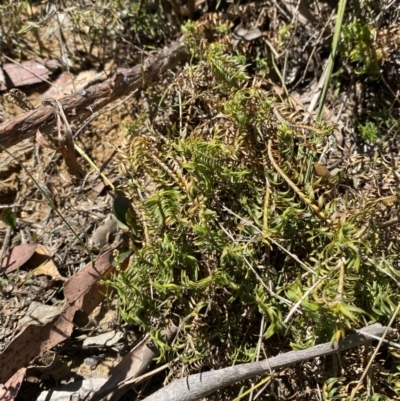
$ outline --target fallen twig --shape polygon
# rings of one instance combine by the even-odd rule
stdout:
[[[80,91],[64,97],[59,102],[69,122],[85,119],[93,113],[108,104],[138,88],[153,81],[167,71],[188,57],[184,45],[182,36],[169,47],[164,49],[155,55],[146,59],[143,63],[123,72],[118,72],[111,78],[99,84],[94,85],[85,90]],[[56,124],[53,105],[47,105],[25,113],[13,119],[0,124],[0,145],[6,148],[16,144],[25,139],[35,136],[38,128],[43,135],[50,132]]]
[[[332,345],[328,342],[304,350],[296,351],[291,351],[263,361],[238,365],[218,370],[201,373],[188,376],[175,381],[146,398],[144,401],[194,401],[204,397],[237,382],[270,372],[270,371],[286,367],[307,360],[343,351],[372,341],[370,335],[381,337],[387,328],[378,324],[374,324],[361,330],[356,334],[350,335],[339,342]]]

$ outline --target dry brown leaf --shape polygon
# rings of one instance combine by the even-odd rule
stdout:
[[[25,376],[26,368],[21,368],[4,384],[3,388],[0,388],[0,400],[7,401],[11,401],[16,399],[19,390],[21,386],[23,380]]]
[[[107,400],[118,400],[129,390],[129,381],[143,374],[155,358],[159,355],[159,351],[155,345],[149,340],[145,340],[133,348],[113,370],[110,378],[98,391],[93,394],[91,400],[94,401],[98,401],[107,396]],[[171,324],[164,332],[165,340],[168,342],[172,341],[176,334],[178,329],[176,326]]]
[[[46,60],[42,62],[36,61],[24,61],[19,65],[12,63],[7,63],[3,64],[3,72],[6,79],[7,85],[9,89],[13,87],[17,87],[39,83],[40,83],[47,79],[52,70],[56,69],[60,64],[55,60]]]
[[[325,165],[321,164],[322,163],[315,162],[314,165],[314,171],[317,176],[327,178],[331,176],[331,174]]]
[[[48,305],[35,301],[33,301],[30,305],[24,317],[19,321],[18,326],[18,330],[21,330],[31,325],[42,326],[54,320],[58,316],[60,315],[65,307],[64,305]]]
[[[66,280],[59,272],[52,258],[51,259],[51,254],[49,250],[44,246],[39,244],[36,250],[36,254],[44,256],[49,257],[49,259],[43,263],[36,269],[34,271],[34,276],[45,275],[50,276],[54,280],[59,280],[63,281]],[[35,259],[35,255],[34,257],[31,259]]]
[[[86,89],[89,86],[97,82],[105,81],[111,73],[113,66],[113,62],[107,64],[104,70],[99,72],[94,70],[83,71],[76,76],[70,73],[66,72],[62,73],[53,83],[53,86],[51,87],[44,93],[43,98],[47,98],[51,97],[57,99],[61,99],[64,95],[69,94]]]
[[[57,280],[64,281],[66,280],[66,278],[62,276],[59,272],[52,259],[50,259],[36,269],[33,272],[35,276],[44,275],[50,276],[53,280]]]
[[[34,254],[38,244],[22,244],[16,246],[12,248],[11,252],[8,256],[4,258],[0,272],[9,273],[13,272],[19,268],[29,260]]]
[[[26,367],[29,362],[69,337],[73,329],[73,322],[75,314],[79,309],[89,315],[94,309],[104,298],[104,292],[99,283],[99,279],[106,276],[112,272],[113,268],[110,262],[113,250],[112,250],[98,257],[93,266],[90,262],[80,271],[69,279],[65,284],[64,289],[65,298],[67,301],[67,305],[61,314],[52,321],[42,326],[29,326],[12,341],[0,355],[0,383],[6,381],[22,367]]]
[[[123,337],[124,336],[122,332],[117,332],[114,330],[108,332],[86,338],[83,342],[83,347],[88,347],[92,346],[103,347],[105,346],[110,347],[118,343]]]
[[[46,148],[55,150],[55,146],[43,135],[41,133],[39,129],[38,129],[36,133],[36,134],[35,138],[38,144]]]

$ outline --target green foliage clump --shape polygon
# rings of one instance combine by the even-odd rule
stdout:
[[[368,110],[364,116],[362,116],[363,120],[358,122],[357,126],[361,139],[365,142],[369,143],[373,143],[380,139],[384,138],[387,134],[395,130],[398,125],[398,121],[392,114],[389,109],[386,105],[381,105],[375,110]]]
[[[217,346],[224,364],[254,360],[259,335],[272,341],[285,332],[292,348],[301,349],[323,341],[335,341],[344,336],[347,329],[363,325],[365,321],[386,320],[394,310],[399,297],[392,278],[400,275],[395,268],[397,245],[386,246],[385,228],[380,228],[380,214],[388,199],[368,199],[351,190],[344,195],[342,182],[348,183],[346,172],[327,178],[315,177],[313,166],[326,143],[327,130],[294,128],[273,119],[274,100],[250,85],[245,69],[245,60],[227,54],[219,44],[204,49],[198,65],[188,67],[176,78],[178,82],[191,82],[185,87],[171,86],[163,101],[180,98],[178,107],[183,120],[179,126],[173,124],[166,133],[150,128],[143,115],[130,133],[126,170],[131,182],[125,192],[130,196],[140,230],[135,229],[130,265],[107,282],[117,293],[121,316],[126,320],[152,332],[165,353],[169,353],[188,363],[203,359],[212,365],[211,348]],[[179,327],[177,340],[171,345],[164,344],[160,332],[172,321]],[[197,119],[190,114],[194,109],[206,114],[212,110],[213,118]],[[328,386],[326,391],[334,397],[335,390]]]
[[[112,0],[81,3],[67,0],[63,2],[41,2],[40,5],[30,1],[13,1],[6,4],[0,4],[0,26],[3,33],[1,47],[2,51],[10,57],[29,58],[34,54],[44,58],[48,52],[53,58],[55,53],[59,56],[60,46],[64,55],[73,62],[77,62],[79,57],[85,57],[92,62],[97,59],[104,63],[110,59],[115,59],[119,57],[121,52],[132,52],[132,43],[151,48],[170,39],[179,31],[179,23],[170,23],[161,2]],[[56,37],[58,44],[53,44]],[[49,31],[54,33],[49,36]]]
[[[379,130],[378,126],[374,123],[370,121],[368,121],[364,124],[359,124],[358,127],[362,140],[368,142],[374,142],[378,139],[379,135]]]
[[[356,65],[355,73],[361,75],[367,75],[372,80],[377,80],[380,76],[380,69],[379,62],[382,56],[374,45],[372,28],[358,19],[343,27],[343,30],[341,46],[341,51],[345,58]]]

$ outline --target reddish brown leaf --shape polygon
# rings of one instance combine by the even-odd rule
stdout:
[[[93,286],[99,286],[98,280],[105,277],[111,268],[111,260],[112,252],[110,251],[105,253],[98,258],[93,265],[89,263],[82,269],[67,281],[64,286],[64,291],[65,297],[69,304],[82,301],[84,295],[88,293],[88,291],[93,289]],[[80,307],[84,307],[83,303]]]
[[[68,72],[64,72],[53,82],[53,86],[48,89],[44,94],[43,97],[59,99],[63,97],[64,95],[73,93],[77,91],[83,90],[95,82],[100,82],[106,80],[111,72],[111,69],[113,65],[113,62],[106,65],[104,71],[99,72],[95,70],[82,71],[76,76]]]
[[[0,399],[4,401],[11,401],[16,399],[19,390],[21,386],[23,380],[25,376],[26,368],[21,368],[4,384],[3,388],[0,388]]]
[[[41,134],[40,130],[38,129],[36,133],[36,137],[35,138],[37,142],[40,145],[46,148],[52,149],[55,150],[55,149],[54,145],[49,142],[45,136]]]
[[[38,244],[22,244],[16,246],[12,248],[11,252],[8,257],[4,258],[0,271],[0,272],[9,273],[18,269],[30,259],[34,254]]]
[[[58,67],[58,62],[55,60],[48,60],[43,62],[33,61],[24,61],[19,65],[12,63],[7,63],[3,64],[3,71],[6,81],[8,88],[17,87],[39,83],[43,82],[44,79],[48,79],[49,74],[53,68],[54,69]]]

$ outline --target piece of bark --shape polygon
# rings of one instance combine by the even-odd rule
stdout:
[[[356,334],[349,335],[338,343],[324,343],[304,350],[296,351],[291,351],[263,361],[245,364],[241,364],[226,368],[192,375],[176,380],[143,400],[145,401],[194,401],[202,398],[237,382],[265,374],[274,370],[290,366],[294,364],[318,357],[339,352],[373,341],[369,334],[380,338],[387,329],[379,324],[375,324],[362,329]]]
[[[106,245],[112,241],[113,237],[118,231],[118,225],[116,217],[110,213],[104,220],[96,229],[92,235],[89,241],[89,246],[91,249],[100,250]]]
[[[123,72],[118,72],[108,80],[59,99],[61,105],[70,123],[74,120],[83,120],[106,105],[142,86],[150,83],[180,62],[189,57],[183,44],[183,36],[169,47],[164,49],[155,55],[146,59],[143,63]],[[21,115],[16,118],[0,124],[0,146],[7,148],[25,139],[35,136],[38,128],[43,135],[50,132],[56,124],[53,106],[47,105]]]
[[[96,392],[92,395],[91,400],[94,401],[98,401],[106,399],[109,401],[118,401],[129,389],[131,380],[138,377],[146,372],[146,371],[155,358],[159,355],[159,350],[151,340],[147,340],[134,347],[113,370],[112,375],[106,383]],[[163,333],[165,341],[169,343],[173,340],[177,332],[177,327],[171,324]]]
[[[42,392],[37,399],[37,401],[60,401],[83,400],[91,400],[91,395],[94,391],[102,386],[107,380],[106,378],[98,377],[89,377],[82,380],[77,380],[71,383],[50,389]]]

